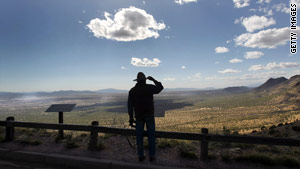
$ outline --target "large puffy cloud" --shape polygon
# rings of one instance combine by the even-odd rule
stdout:
[[[224,53],[229,52],[229,49],[225,47],[217,47],[216,49],[215,47],[215,52],[218,53]]]
[[[143,59],[132,57],[131,62],[132,65],[139,67],[158,67],[160,62],[162,62],[157,58],[153,58],[153,60],[149,60],[148,58],[143,58]]]
[[[181,5],[187,3],[196,2],[199,0],[175,0],[175,4],[176,3]]]
[[[277,24],[276,23],[276,21],[272,18],[268,18],[264,16],[260,16],[254,15],[255,16],[246,17],[248,18],[243,18],[242,22],[241,23],[246,29],[248,32],[252,32],[256,30],[262,29],[271,25]]]
[[[242,8],[250,5],[250,0],[233,0],[234,4],[235,7],[238,8]]]
[[[265,65],[266,66],[260,64],[258,65],[253,65],[247,70],[251,71],[266,70],[280,69],[285,68],[299,67],[300,65],[300,63],[296,62],[281,62],[277,64],[276,62],[272,62]]]
[[[264,53],[259,51],[253,51],[249,52],[246,52],[244,56],[244,58],[249,59],[255,59],[259,58],[264,55]]]
[[[222,71],[218,71],[218,72],[223,74],[232,73],[238,73],[242,71],[238,70],[230,69],[226,69]]]
[[[284,45],[289,41],[290,37],[290,32],[291,32],[289,27],[286,27],[282,28],[276,28],[264,30],[260,31],[256,33],[245,33],[240,35],[234,39],[236,45],[253,48],[275,48],[278,46]],[[297,30],[292,30],[297,33],[299,37],[300,32],[300,28],[298,25]]]
[[[141,40],[152,37],[157,38],[159,37],[158,29],[159,30],[165,29],[165,24],[156,22],[156,21],[152,15],[148,14],[145,10],[141,9],[132,6],[128,8],[123,8],[118,11],[113,17],[107,12],[104,13],[105,19],[102,20],[98,18],[92,19],[87,26],[94,35],[95,37],[100,38],[104,38],[119,41],[130,41]]]

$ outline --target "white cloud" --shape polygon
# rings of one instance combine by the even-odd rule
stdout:
[[[168,77],[163,79],[165,81],[175,81],[176,79],[177,78]]]
[[[250,5],[250,0],[233,0],[233,1],[235,8],[242,8]]]
[[[158,67],[160,62],[162,62],[157,58],[153,58],[153,60],[149,60],[148,58],[143,58],[143,60],[139,58],[132,57],[131,60],[131,64],[138,67]]]
[[[265,65],[253,65],[247,70],[251,71],[266,70],[281,69],[287,68],[298,67],[300,66],[300,63],[298,62],[281,62],[277,64],[276,62],[272,62],[268,63],[268,64],[264,66]]]
[[[225,47],[218,47],[216,48],[215,49],[215,53],[224,53],[229,52],[229,49]]]
[[[78,23],[80,24],[84,23],[80,20],[78,20]]]
[[[290,0],[291,5],[292,4],[296,4],[297,8],[297,10],[300,9],[300,0]]]
[[[186,69],[186,66],[181,66],[182,69]]]
[[[271,10],[275,8],[270,9],[269,7],[264,7],[263,9],[260,5],[258,9],[259,12],[263,12],[268,16],[272,16],[273,14],[273,10]]]
[[[200,78],[201,77],[201,73],[197,73],[192,77],[196,78]]]
[[[231,40],[227,40],[226,42],[227,44],[231,42]]]
[[[244,56],[244,58],[249,59],[255,59],[259,58],[264,55],[264,53],[259,51],[253,51],[249,52],[246,52]]]
[[[238,73],[242,71],[231,69],[226,69],[222,71],[218,71],[218,72],[223,74],[232,73]]]
[[[156,22],[152,15],[148,14],[145,10],[141,9],[132,6],[128,8],[121,8],[113,17],[107,12],[104,13],[105,19],[102,20],[98,18],[92,19],[87,26],[90,30],[90,32],[93,32],[94,36],[98,38],[104,38],[119,41],[130,41],[141,40],[153,37],[158,39],[159,35],[158,31],[166,28],[165,24]]]
[[[278,12],[282,12],[288,14],[290,13],[290,4],[296,4],[297,8],[298,11],[300,8],[300,0],[290,0],[290,3],[286,4],[285,3],[281,3],[273,5],[273,6],[272,8],[276,10]]]
[[[217,65],[221,63],[218,61],[215,62],[216,66]]]
[[[201,72],[197,73],[192,76],[188,76],[188,79],[191,81],[199,81],[201,78],[201,73],[199,73]]]
[[[121,69],[123,70],[127,70],[129,69],[123,66],[121,66]]]
[[[228,61],[231,63],[238,63],[243,62],[243,60],[235,58]]]
[[[245,74],[241,76],[223,77],[216,76],[206,77],[205,80],[211,80],[215,81],[217,80],[228,81],[233,82],[231,81],[246,82],[247,85],[249,85],[249,82],[246,81],[257,80],[265,80],[272,77],[275,78],[282,76],[285,76],[287,73],[283,71],[268,71],[266,72],[257,72],[249,74]]]
[[[238,24],[242,21],[243,17],[235,19],[234,24]]]
[[[274,9],[278,12],[289,13],[290,11],[290,10],[287,6],[287,5],[283,3],[280,3],[275,5],[274,4],[273,9]]]
[[[260,4],[265,3],[270,3],[272,1],[270,0],[258,0],[257,4],[258,3],[262,3]]]
[[[272,18],[268,18],[264,16],[260,16],[254,15],[255,16],[246,17],[248,18],[243,18],[241,24],[245,27],[248,32],[252,32],[256,30],[262,29],[271,25],[277,24],[276,23],[276,21]]]
[[[286,75],[287,73],[283,71],[269,71],[267,72],[262,72],[256,73],[258,72],[251,74],[244,74],[242,77],[242,79],[248,80],[263,79],[264,79],[264,80],[272,77],[275,78]]]
[[[262,65],[253,65],[247,70],[252,71],[264,70],[264,66]]]
[[[147,3],[144,1],[142,1],[142,5],[145,5]]]
[[[199,0],[175,0],[175,3],[182,5],[187,3],[196,2]]]
[[[256,33],[245,33],[240,35],[234,39],[236,45],[253,48],[276,48],[277,46],[281,46],[286,44],[289,41],[290,37],[290,31],[289,27],[286,27],[282,28],[276,28],[264,30],[260,31]],[[300,27],[298,26],[296,31],[294,30],[298,35],[299,37],[300,31]]]

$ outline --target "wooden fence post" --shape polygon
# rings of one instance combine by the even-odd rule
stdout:
[[[90,134],[89,150],[96,150],[98,141],[98,133],[96,129],[97,126],[99,126],[99,122],[97,121],[92,121],[91,126],[92,124],[92,128]]]
[[[6,127],[6,136],[5,141],[13,141],[14,137],[14,127],[12,127],[7,124]],[[6,120],[7,122],[14,121],[14,117],[10,116],[12,117],[7,117]]]
[[[63,124],[63,112],[59,112],[59,124]],[[59,138],[62,139],[64,138],[64,133],[63,129],[59,129]]]
[[[204,136],[202,140],[201,141],[201,160],[205,161],[206,160],[208,159],[208,143],[207,139],[206,134],[208,134],[208,130],[207,128],[203,128],[202,127],[201,132]]]

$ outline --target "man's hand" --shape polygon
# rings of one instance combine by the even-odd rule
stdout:
[[[152,76],[148,76],[147,79],[152,81],[156,81],[155,80]]]

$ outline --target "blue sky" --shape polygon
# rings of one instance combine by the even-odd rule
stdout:
[[[282,76],[289,77],[296,74],[300,74],[300,54],[290,54],[290,13],[289,3],[300,4],[299,0],[207,0],[119,0],[76,0],[47,0],[43,1],[35,0],[20,1],[16,0],[1,0],[0,8],[0,91],[22,92],[66,90],[97,90],[105,88],[130,89],[134,84],[133,80],[140,71],[152,76],[163,83],[166,88],[202,88],[213,87],[218,88],[243,85],[254,86],[262,83],[269,78]],[[298,26],[295,32],[300,34]]]

